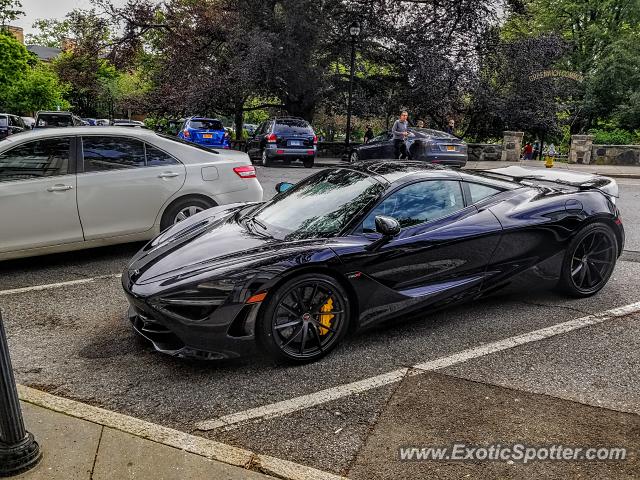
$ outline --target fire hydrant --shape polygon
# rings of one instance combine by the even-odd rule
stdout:
[[[551,155],[547,155],[545,158],[545,167],[548,168],[552,168],[554,165],[554,157]]]

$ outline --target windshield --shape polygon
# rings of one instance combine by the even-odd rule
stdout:
[[[191,128],[195,129],[216,130],[224,130],[223,124],[219,120],[199,119],[197,120],[191,120],[189,123]]]
[[[37,118],[37,127],[63,127],[72,126],[73,124],[72,116],[69,114],[40,114]]]
[[[313,135],[313,129],[306,121],[298,119],[278,119],[275,124],[274,133],[279,134],[306,134]]]
[[[254,217],[257,231],[263,230],[272,237],[283,240],[295,240],[319,237],[329,237],[337,235],[357,213],[377,199],[384,190],[384,186],[369,176],[360,172],[344,169],[332,169],[323,171],[305,180],[282,194],[278,195],[258,211]]]

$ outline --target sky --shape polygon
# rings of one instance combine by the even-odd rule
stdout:
[[[67,13],[76,8],[91,8],[90,0],[21,0],[22,5],[22,9],[26,14],[13,22],[12,25],[23,27],[26,34],[35,33],[31,27],[35,20],[41,18],[53,18],[60,19],[64,18]],[[121,5],[127,2],[125,0],[113,0],[113,5]]]

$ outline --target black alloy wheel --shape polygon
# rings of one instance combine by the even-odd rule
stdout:
[[[579,297],[586,297],[594,294],[604,287],[613,272],[618,255],[617,239],[609,226],[597,222],[584,228],[571,243],[566,255],[563,271],[562,285],[569,294]]]
[[[333,350],[347,332],[349,321],[349,301],[346,292],[332,277],[319,274],[308,274],[293,279],[285,283],[274,293],[264,311],[258,331],[261,344],[276,360],[282,360],[294,363],[305,363],[317,360]]]

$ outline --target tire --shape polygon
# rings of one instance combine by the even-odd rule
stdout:
[[[305,168],[313,168],[315,162],[315,158],[310,158],[312,159],[305,159],[303,160],[303,164]]]
[[[359,156],[357,151],[353,150],[350,154],[349,157],[349,163],[355,163],[359,161]]]
[[[211,200],[206,200],[200,197],[185,197],[180,199],[167,208],[163,214],[160,226],[161,230],[164,230],[178,222],[194,214],[212,207],[216,204]],[[178,220],[179,213],[185,213],[184,218]]]
[[[261,162],[262,166],[267,167],[271,166],[271,162],[267,154],[266,149],[263,149],[261,158]]]
[[[325,356],[337,346],[348,331],[350,319],[350,304],[348,295],[334,278],[322,274],[306,274],[288,280],[270,294],[259,318],[256,330],[259,343],[266,352],[278,362],[294,363],[298,364],[316,361]],[[335,313],[318,313],[330,311]]]
[[[588,225],[581,230],[569,244],[564,258],[559,286],[564,292],[571,296],[581,298],[592,296],[605,286],[613,271],[618,257],[618,244],[616,236],[611,227],[599,222]]]

